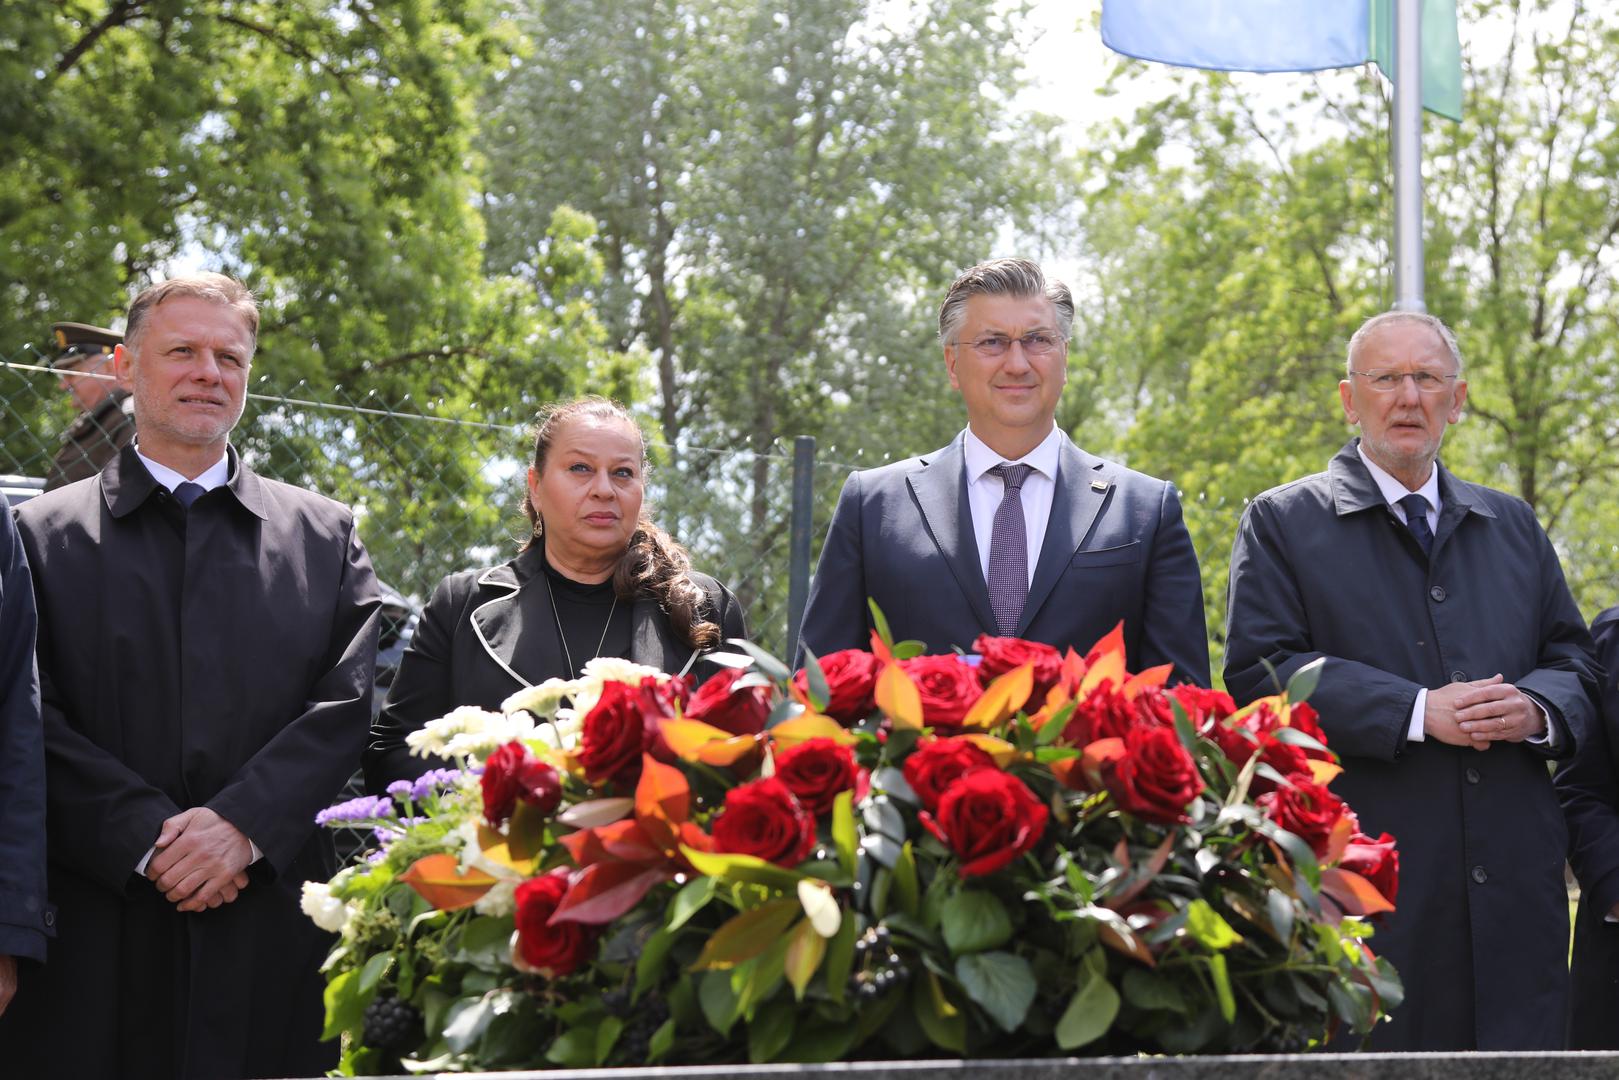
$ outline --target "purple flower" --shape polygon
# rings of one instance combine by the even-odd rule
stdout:
[[[314,820],[317,826],[355,822],[381,818],[391,818],[395,816],[393,800],[384,797],[362,796],[335,805],[319,812]]]
[[[415,781],[411,788],[410,795],[414,801],[420,803],[441,788],[450,787],[459,781],[464,774],[461,769],[436,769],[430,771]]]
[[[387,786],[386,793],[390,796],[398,800],[408,799],[412,796],[413,788],[412,782],[404,779],[394,781]]]

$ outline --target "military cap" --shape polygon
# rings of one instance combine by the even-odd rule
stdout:
[[[59,352],[50,362],[50,367],[58,367],[82,357],[110,352],[116,346],[123,342],[123,334],[107,329],[77,322],[58,322],[53,325],[53,333]]]

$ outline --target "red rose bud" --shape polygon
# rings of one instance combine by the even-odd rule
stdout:
[[[958,777],[942,794],[936,812],[922,811],[919,816],[923,825],[961,860],[959,872],[964,877],[987,875],[1000,869],[1039,843],[1049,816],[1048,808],[1015,776],[993,768],[972,770]]]
[[[818,817],[830,811],[838,793],[855,788],[859,773],[852,749],[829,738],[813,738],[781,753],[775,757],[775,775],[793,794],[810,814]]]
[[[632,787],[639,777],[646,738],[639,688],[619,682],[608,682],[603,685],[601,698],[583,720],[580,742],[575,756],[591,784],[614,783],[622,787]]]
[[[1233,714],[1236,710],[1235,702],[1227,692],[1203,688],[1188,683],[1176,686],[1168,692],[1180,705],[1195,728],[1201,728],[1206,721],[1223,719]]]
[[[925,725],[943,729],[957,729],[972,706],[983,693],[983,687],[973,667],[954,655],[924,655],[900,662],[900,666],[916,685],[920,695]]]
[[[1288,777],[1291,786],[1280,786],[1273,791],[1259,796],[1255,801],[1267,816],[1282,828],[1304,840],[1319,858],[1327,853],[1331,834],[1340,819],[1349,812],[1345,803],[1323,785],[1313,782],[1307,774],[1295,774]]]
[[[1189,820],[1185,807],[1205,788],[1193,758],[1170,727],[1133,727],[1124,734],[1124,753],[1104,772],[1104,783],[1120,809],[1143,820],[1160,824],[1172,824]]]
[[[566,976],[583,966],[593,955],[600,928],[573,921],[552,924],[550,920],[568,887],[570,871],[561,868],[520,883],[515,890],[515,923],[517,934],[514,950],[514,959],[520,967],[550,977]]]
[[[1062,654],[1055,648],[1047,644],[1015,638],[993,637],[981,634],[973,643],[972,649],[982,657],[978,672],[982,684],[987,687],[996,678],[1027,663],[1034,663],[1033,676],[1033,691],[1025,711],[1034,712],[1043,704],[1048,693],[1059,681],[1062,671]]]
[[[1396,899],[1399,881],[1399,860],[1394,838],[1385,831],[1375,840],[1357,832],[1346,847],[1339,864],[1341,868],[1355,872],[1365,878],[1392,904]]]
[[[921,739],[911,754],[906,757],[902,767],[903,775],[925,809],[935,811],[945,790],[961,776],[976,769],[997,769],[994,758],[965,737]]]
[[[876,681],[882,665],[871,653],[856,649],[835,651],[818,659],[831,697],[822,712],[846,725],[857,723],[873,712]],[[801,693],[808,695],[808,681],[806,672],[801,670],[794,675],[794,684]]]
[[[784,867],[795,867],[809,856],[816,843],[814,819],[781,779],[772,777],[744,784],[727,792],[723,809],[713,822],[712,833],[717,851],[752,855]]]
[[[553,812],[561,801],[561,784],[555,769],[535,756],[521,743],[514,740],[495,750],[486,761],[481,783],[485,818],[491,826],[498,827],[510,817],[519,799],[545,814]]]
[[[699,721],[734,735],[753,735],[762,731],[770,712],[770,689],[768,685],[751,686],[738,690],[733,689],[735,683],[747,673],[740,669],[731,668],[714,675],[697,690],[686,706],[685,718]]]

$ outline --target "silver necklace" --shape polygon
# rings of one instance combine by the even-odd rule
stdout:
[[[563,651],[568,672],[567,678],[577,678],[582,668],[575,668],[563,629],[548,572],[542,567],[542,573],[546,585],[558,638]],[[600,656],[618,601],[618,596],[615,589],[611,607],[596,648],[590,659]]]

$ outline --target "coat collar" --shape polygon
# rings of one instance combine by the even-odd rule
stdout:
[[[133,512],[161,487],[140,460],[132,442],[123,448],[99,477],[104,501],[113,518],[122,518]],[[223,486],[233,494],[240,505],[260,519],[268,520],[264,482],[257,474],[243,464],[234,446],[226,446],[231,479]]]
[[[906,479],[930,535],[982,628],[988,633],[996,632],[986,584],[981,569],[968,501],[963,437],[959,435],[949,445],[936,453],[922,458]]]
[[[1328,473],[1336,514],[1341,516],[1389,506],[1356,450],[1359,440],[1358,436],[1345,444],[1329,463]],[[1441,508],[1434,548],[1435,557],[1462,520],[1471,514],[1493,519],[1496,513],[1477,493],[1474,486],[1458,479],[1436,459]]]
[[[495,594],[475,607],[469,617],[475,637],[488,657],[522,687],[533,686],[544,678],[535,664],[549,657],[554,659],[560,651],[556,617],[543,576],[545,572],[543,544],[538,541],[507,563],[484,571],[475,579],[482,590]],[[692,658],[692,649],[672,637],[662,607],[650,597],[637,597],[631,606],[631,661],[672,673],[681,672]]]

